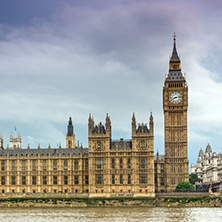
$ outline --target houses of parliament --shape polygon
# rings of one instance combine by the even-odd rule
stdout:
[[[164,155],[154,154],[154,121],[152,112],[148,117],[149,123],[137,123],[135,113],[133,113],[131,123],[131,139],[127,140],[122,139],[118,140],[112,140],[112,127],[110,115],[106,115],[105,123],[95,123],[93,118],[90,113],[88,120],[88,148],[77,145],[71,116],[68,122],[66,138],[66,148],[53,148],[49,146],[48,148],[33,148],[21,149],[22,145],[21,135],[14,136],[10,135],[10,145],[6,148],[3,147],[3,139],[0,135],[0,164],[1,168],[0,175],[0,193],[65,193],[88,194],[89,197],[110,197],[121,196],[144,197],[154,197],[156,192],[170,192],[174,190],[179,181],[188,181],[187,131],[188,87],[184,76],[181,71],[181,62],[177,52],[175,34],[172,55],[169,61],[169,71],[165,78],[163,89],[164,134],[165,146]]]

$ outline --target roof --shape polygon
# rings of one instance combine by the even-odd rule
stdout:
[[[77,155],[80,156],[81,150],[81,148],[75,148],[71,149],[71,155],[73,156]],[[59,148],[51,148],[50,151],[50,155],[53,156],[59,156]],[[49,154],[49,149],[47,148],[41,148],[40,151],[40,156],[48,156]],[[70,149],[66,148],[61,148],[61,156],[70,155]],[[28,156],[28,149],[19,149],[19,156]],[[9,156],[18,156],[17,149],[9,149]],[[30,149],[30,156],[38,156],[38,149]],[[5,148],[4,150],[0,150],[0,156],[7,156],[7,151]],[[88,155],[88,148],[83,148],[83,155]]]

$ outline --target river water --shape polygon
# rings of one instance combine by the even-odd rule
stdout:
[[[32,221],[37,221],[41,222],[46,221],[60,222],[83,221],[89,221],[98,222],[109,221],[113,222],[118,221],[156,221],[154,222],[182,221],[186,222],[191,221],[197,221],[206,222],[212,221],[217,222],[222,221],[222,208],[161,208],[157,207],[157,208],[136,207],[131,208],[126,208],[0,208],[0,221],[7,222],[7,221],[14,222],[18,222],[23,221],[27,222]]]

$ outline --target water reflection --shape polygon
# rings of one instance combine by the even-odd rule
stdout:
[[[46,221],[60,222],[73,221],[94,221],[98,222],[109,221],[115,222],[116,221],[154,221],[158,222],[179,221],[202,221],[200,222],[209,221],[221,221],[222,216],[222,212],[221,208],[154,208],[136,207],[134,208],[12,208],[0,209],[0,215],[1,221],[10,221],[14,222],[27,221],[37,221],[41,222]]]

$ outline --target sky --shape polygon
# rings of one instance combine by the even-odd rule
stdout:
[[[147,0],[46,0],[42,1],[30,0],[0,0],[0,100],[1,104],[0,115],[0,131],[3,135],[5,148],[9,142],[9,135],[16,130],[22,134],[22,147],[27,149],[28,143],[31,148],[37,148],[38,144],[43,148],[50,147],[57,147],[60,143],[64,148],[69,116],[72,117],[76,139],[82,143],[84,147],[88,147],[88,117],[91,112],[96,123],[105,122],[106,113],[109,113],[112,124],[112,139],[131,139],[131,120],[134,110],[136,117],[137,123],[148,122],[151,110],[154,118],[155,138],[155,150],[164,155],[164,120],[162,102],[162,92],[165,76],[169,69],[169,60],[173,47],[173,35],[176,31],[177,41],[177,49],[182,61],[182,71],[186,76],[189,92],[188,125],[188,154],[190,164],[196,162],[200,148],[205,149],[209,142],[214,152],[219,153],[221,149],[222,123],[222,54],[221,1],[160,0],[155,1]]]

